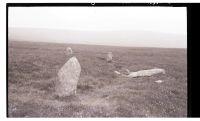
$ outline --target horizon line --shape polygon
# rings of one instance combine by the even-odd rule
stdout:
[[[138,31],[142,32],[141,31],[145,32],[160,33],[165,34],[178,35],[183,36],[187,36],[187,32],[186,34],[184,33],[171,33],[156,31],[147,30],[143,30],[139,29],[141,30],[137,29],[139,30],[134,29],[130,29],[124,30],[126,29],[118,30],[120,29],[116,30],[109,29],[105,30],[94,30],[90,29],[92,30],[89,30],[85,29],[87,30],[81,29],[73,29],[59,28],[53,28],[39,27],[8,27],[8,29],[41,29],[46,30],[44,29],[49,30],[55,30],[70,31],[90,31],[91,32],[92,31],[97,32],[101,32],[106,31],[104,32],[111,31],[136,31],[140,32]]]
[[[186,48],[180,47],[176,47],[178,48],[174,47],[170,48],[171,47],[160,47],[146,46],[125,46],[111,45],[96,44],[91,44],[87,43],[89,44],[81,43],[75,43],[61,42],[55,42],[57,41],[53,42],[45,41],[41,41],[39,42],[35,40],[30,40],[32,41],[28,40],[29,41],[23,40],[8,40],[9,43],[9,41],[18,42],[29,42],[38,43],[42,43],[57,44],[65,44],[78,45],[82,45],[97,46],[105,46],[110,47],[108,46],[114,47],[118,47],[127,48],[125,47],[130,48],[153,48],[157,49],[155,48],[160,49],[158,48],[163,49],[187,49],[187,46]]]

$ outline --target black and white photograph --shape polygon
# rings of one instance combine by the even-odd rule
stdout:
[[[171,117],[187,117],[188,111],[187,103],[188,99],[187,92],[188,81],[187,76],[187,7],[177,6],[128,6],[105,6],[94,6],[99,4],[92,3],[91,5],[85,6],[47,6],[8,6],[8,64],[7,95],[8,117],[53,117],[57,118],[62,117],[66,118],[71,117],[75,118],[86,117],[111,117],[115,118],[122,117],[128,117],[132,118],[139,117]]]

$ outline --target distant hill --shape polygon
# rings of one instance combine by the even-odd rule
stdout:
[[[64,43],[85,44],[106,45],[120,46],[124,46],[143,47],[154,47],[173,48],[187,48],[187,36],[185,35],[179,35],[164,33],[160,33],[148,31],[80,31],[72,30],[56,29],[52,29],[30,28],[9,28],[8,37],[9,35],[9,41],[15,40],[16,41],[27,41],[48,42]]]

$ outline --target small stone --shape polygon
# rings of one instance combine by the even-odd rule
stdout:
[[[119,74],[117,75],[122,74],[120,72],[116,71],[113,72],[117,74]]]
[[[66,55],[72,55],[73,53],[72,49],[70,48],[72,47],[67,47],[66,51]]]
[[[164,81],[162,80],[158,80],[154,82],[158,83],[162,83]]]

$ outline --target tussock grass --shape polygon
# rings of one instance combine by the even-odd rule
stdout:
[[[9,117],[186,117],[187,113],[187,56],[186,49],[172,49],[150,48],[119,47],[87,45],[59,44],[27,42],[21,42],[9,41],[8,56],[8,105]],[[72,49],[79,61],[82,69],[77,88],[77,95],[65,97],[58,97],[55,92],[58,71],[69,58],[65,54],[65,50],[69,45]],[[167,70],[165,75],[160,74],[150,77],[127,78],[121,77],[113,72],[116,70],[123,72],[127,69],[134,71],[153,68],[155,67],[159,67]],[[106,61],[107,52],[113,52],[113,63],[107,63]],[[164,82],[160,84],[155,83],[156,80],[163,80]]]

